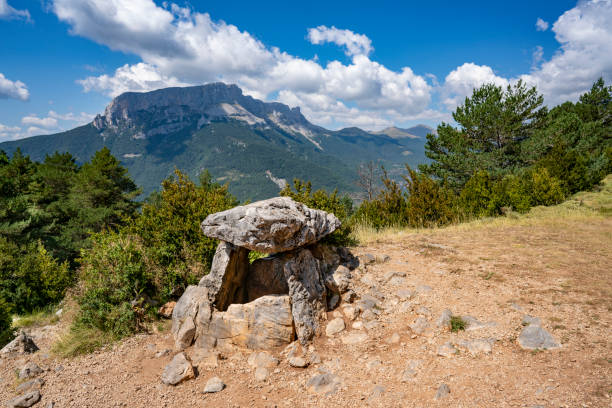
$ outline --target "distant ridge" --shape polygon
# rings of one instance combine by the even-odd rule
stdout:
[[[436,133],[435,129],[425,125],[420,124],[413,127],[405,129],[396,127],[389,127],[379,131],[375,131],[370,133],[379,134],[383,134],[396,139],[410,138],[413,139],[425,138],[427,134],[432,133]]]
[[[212,83],[199,86],[166,88],[144,93],[130,92],[119,95],[110,102],[103,114],[97,115],[91,123],[65,132],[0,143],[0,149],[10,154],[19,147],[34,160],[42,161],[46,155],[56,151],[69,152],[81,163],[89,160],[95,151],[105,146],[127,167],[131,175],[146,195],[159,188],[161,181],[173,173],[175,168],[181,169],[195,179],[204,169],[208,169],[216,181],[229,184],[230,191],[240,199],[261,199],[277,195],[282,180],[289,182],[295,178],[312,181],[314,187],[349,193],[356,192],[356,168],[363,162],[374,161],[386,167],[391,174],[401,171],[406,162],[413,166],[425,161],[422,125],[408,129],[397,129],[396,133],[368,132],[358,128],[347,128],[337,131],[328,130],[310,123],[302,114],[299,107],[292,108],[280,103],[269,103],[244,95],[239,87],[222,83]],[[414,136],[398,137],[400,133]]]

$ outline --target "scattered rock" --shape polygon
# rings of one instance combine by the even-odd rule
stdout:
[[[325,281],[326,286],[331,290],[339,294],[345,293],[349,288],[352,278],[351,272],[346,266],[342,265],[338,265],[333,272],[328,275]]]
[[[220,358],[219,353],[208,350],[195,348],[191,355],[191,360],[192,364],[198,368],[198,370],[207,369],[213,369],[218,367]]]
[[[426,285],[418,285],[415,289],[417,293],[427,293],[433,290],[432,289],[430,286]]]
[[[492,351],[492,346],[494,342],[494,339],[474,339],[476,340],[463,341],[459,343],[460,346],[466,348],[471,355],[474,356],[481,354],[490,354]]]
[[[351,321],[356,319],[358,315],[358,313],[356,309],[352,306],[348,305],[344,305],[342,309],[345,316]]]
[[[268,379],[269,373],[268,369],[264,367],[257,367],[254,373],[254,378],[258,381],[262,382]]]
[[[376,262],[383,263],[387,262],[391,259],[389,255],[379,255],[375,257]]]
[[[367,253],[358,257],[360,262],[360,264],[365,265],[372,264],[376,262],[376,258],[374,255]]]
[[[410,299],[414,296],[414,292],[410,290],[406,289],[401,289],[396,292],[397,297],[403,300],[408,300]]]
[[[168,319],[172,317],[172,315],[175,305],[176,307],[176,303],[175,301],[171,301],[166,303],[159,308],[158,313],[161,317]]]
[[[413,305],[412,303],[407,301],[408,302],[404,302],[400,305],[399,310],[400,313],[407,313],[413,310]]]
[[[341,299],[343,303],[353,303],[357,298],[357,294],[351,289],[348,290],[348,291],[341,295]]]
[[[360,332],[354,332],[344,335],[341,339],[342,343],[349,345],[352,345],[361,343],[366,342],[368,338],[367,334]]]
[[[461,317],[462,319],[465,323],[465,330],[467,331],[471,331],[485,328],[494,327],[498,324],[495,322],[482,322],[472,316],[467,315]]]
[[[537,317],[534,317],[529,315],[525,315],[521,323],[524,326],[532,325],[541,326],[541,319]]]
[[[420,316],[408,327],[416,334],[422,334],[429,326],[428,322],[426,318],[422,316]]]
[[[288,360],[289,365],[296,368],[304,368],[308,366],[309,362],[305,359],[302,357],[293,357]]]
[[[255,368],[262,367],[267,368],[271,368],[275,367],[279,364],[279,360],[268,353],[268,352],[263,351],[261,352],[255,352],[250,355],[247,362],[251,367]]]
[[[155,358],[160,358],[170,354],[171,350],[167,349],[162,350],[158,351],[157,351],[155,355]]]
[[[21,331],[16,338],[6,345],[0,350],[0,354],[11,354],[9,353],[26,354],[33,353],[39,350],[37,346],[34,342],[32,338],[23,331]]]
[[[353,329],[360,330],[363,328],[363,322],[361,321],[354,321],[351,326]]]
[[[384,393],[386,391],[385,387],[379,385],[374,387],[368,399],[370,402],[381,397]]]
[[[541,350],[546,350],[560,348],[561,344],[548,332],[540,326],[531,324],[523,329],[518,339],[518,343],[523,349],[530,350],[540,349]]]
[[[452,312],[448,309],[444,309],[437,321],[436,322],[437,327],[450,327],[451,318],[452,316]]]
[[[441,384],[437,391],[435,395],[435,398],[436,400],[441,399],[447,397],[450,393],[450,389],[448,385],[446,384]]]
[[[439,347],[437,351],[437,355],[446,357],[450,357],[458,353],[458,351],[455,347],[451,342],[446,342]]]
[[[23,395],[15,398],[7,402],[7,406],[10,408],[28,408],[34,405],[40,400],[41,396],[40,392],[38,390],[34,390]]]
[[[307,388],[315,393],[320,394],[327,396],[335,394],[338,390],[341,383],[340,379],[335,375],[331,373],[327,372],[325,373],[319,374],[312,377],[307,383]]]
[[[218,377],[214,377],[210,379],[209,379],[206,384],[203,392],[206,393],[214,393],[222,391],[225,387],[225,383]]]
[[[384,282],[385,282],[389,283],[392,279],[397,278],[403,278],[407,275],[406,274],[405,272],[394,271],[390,271],[386,273],[383,278]]]
[[[166,366],[162,375],[162,383],[170,385],[176,385],[183,381],[191,379],[195,377],[194,368],[183,351],[174,356],[171,362]]]
[[[428,316],[432,315],[431,314],[431,310],[429,308],[422,306],[418,308],[417,308],[415,312],[419,315]]]
[[[388,338],[384,341],[388,344],[395,344],[399,343],[401,339],[399,334],[398,333],[394,333]]]
[[[31,390],[32,389],[36,389],[40,390],[41,387],[45,384],[44,380],[40,378],[36,378],[25,382],[16,387],[16,391],[20,393],[24,393]]]
[[[36,364],[32,362],[29,362],[21,369],[18,375],[19,379],[26,379],[35,377],[43,373],[43,370]]]
[[[277,253],[287,251],[316,242],[338,228],[341,224],[337,217],[332,214],[310,208],[287,197],[276,197],[242,206],[238,206],[228,210],[209,215],[201,224],[202,231],[207,236],[221,240],[251,250],[267,253]]]
[[[326,329],[326,336],[331,337],[341,332],[345,329],[345,323],[343,319],[341,318],[335,318],[328,323]]]
[[[521,306],[515,303],[511,303],[510,307],[515,310],[517,311],[521,311],[523,310]]]
[[[416,374],[416,370],[412,369],[406,369],[401,373],[400,380],[402,382],[408,382],[415,379]]]

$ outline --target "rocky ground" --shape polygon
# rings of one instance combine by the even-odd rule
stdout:
[[[259,356],[238,348],[210,355],[186,350],[195,367],[195,378],[173,386],[161,383],[163,370],[173,358],[173,340],[169,331],[133,337],[97,353],[72,359],[57,359],[48,350],[61,331],[61,325],[30,329],[40,351],[30,355],[0,358],[0,401],[5,402],[39,388],[41,399],[34,407],[298,407],[303,406],[464,407],[612,407],[612,361],[610,327],[612,316],[612,219],[596,218],[589,220],[457,227],[394,236],[353,250],[366,264],[354,273],[353,285],[360,299],[352,304],[342,304],[328,315],[328,324],[309,350],[303,353],[280,349]],[[548,350],[526,350],[517,341],[525,327],[546,330],[561,347]],[[467,329],[452,333],[443,319],[445,315],[463,316]],[[541,321],[535,323],[525,315]]]

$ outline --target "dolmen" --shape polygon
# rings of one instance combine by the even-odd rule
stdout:
[[[312,209],[287,197],[276,197],[210,215],[200,224],[204,235],[220,240],[209,273],[203,277],[197,286],[189,286],[178,301],[172,313],[172,331],[177,349],[182,350],[191,346],[206,349],[236,346],[257,350],[270,349],[288,344],[297,339],[304,345],[319,334],[328,309],[334,307],[341,295],[350,290],[351,271],[358,266],[358,260],[345,248],[326,245],[318,242],[342,225],[337,217],[324,211]],[[249,251],[256,251],[268,255],[249,263]]]

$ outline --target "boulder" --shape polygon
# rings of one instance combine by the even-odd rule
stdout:
[[[518,339],[518,343],[523,349],[530,350],[545,350],[559,348],[562,346],[550,333],[540,326],[535,324],[531,324],[523,329]]]
[[[190,285],[185,291],[174,308],[172,315],[172,326],[171,331],[174,336],[175,342],[175,347],[179,350],[183,350],[191,345],[196,335],[196,317],[208,314],[208,318],[210,318],[210,306],[207,287],[197,286]]]
[[[287,197],[276,197],[243,206],[239,206],[225,211],[209,215],[201,224],[202,231],[207,236],[219,239],[237,246],[265,253],[276,253],[292,250],[318,241],[338,228],[341,224],[337,217],[324,211],[312,209]]]
[[[183,381],[194,378],[195,376],[194,370],[192,365],[185,354],[182,352],[175,356],[169,364],[165,368],[161,379],[164,384],[172,385],[176,385]]]
[[[16,338],[6,345],[0,350],[0,354],[9,354],[13,353],[20,354],[26,354],[33,353],[39,350],[37,346],[34,342],[32,338],[23,331],[21,331]]]
[[[32,406],[38,402],[41,398],[41,394],[38,390],[34,390],[23,395],[17,397],[7,402],[7,406],[10,408],[28,408]]]
[[[245,283],[249,268],[248,254],[248,250],[238,247],[226,242],[221,242],[218,246],[213,260],[210,272],[201,279],[198,286],[207,287],[209,299],[218,310],[223,311],[227,310],[229,305],[235,303],[244,303],[248,301],[247,290]]]
[[[290,298],[286,295],[268,295],[245,304],[231,304],[226,312],[214,311],[208,325],[199,324],[196,345],[201,347],[230,344],[255,350],[268,349],[288,344],[293,341],[294,335]]]
[[[332,291],[341,294],[345,293],[349,288],[351,282],[352,276],[350,270],[346,266],[342,265],[338,265],[331,273],[326,276],[325,282],[326,286]]]

